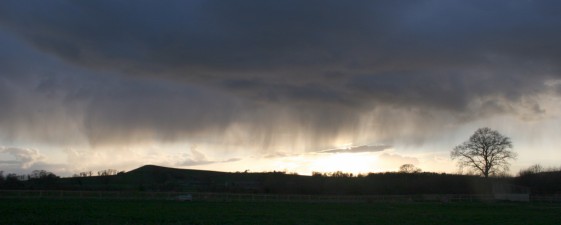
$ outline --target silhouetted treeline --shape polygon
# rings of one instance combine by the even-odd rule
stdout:
[[[52,173],[44,170],[35,170],[31,173],[26,175],[18,175],[13,173],[7,174],[5,177],[3,171],[0,171],[0,188],[3,189],[55,189],[59,187],[59,177]]]
[[[387,173],[373,173],[366,175],[349,176],[350,174],[335,173],[334,176],[316,175],[311,177],[295,176],[267,176],[263,184],[263,192],[268,193],[279,193],[318,194],[351,195],[389,195],[414,194],[491,194],[491,184],[500,180],[498,179],[486,179],[474,176],[428,173],[399,173],[389,172]]]
[[[116,175],[120,173],[124,173],[124,171],[118,172],[117,170],[113,169],[108,169],[104,170],[101,170],[97,172],[97,176],[109,176]],[[94,176],[94,175],[93,171],[86,171],[84,172],[80,172],[76,174],[75,174],[71,177],[90,177]]]
[[[514,178],[514,182],[518,185],[525,186],[530,188],[533,194],[561,194],[561,169],[545,169],[538,164],[532,166],[525,170],[520,171],[519,175]]]
[[[242,193],[325,195],[405,195],[428,194],[491,194],[493,185],[497,183],[518,185],[531,188],[531,194],[561,194],[561,171],[535,171],[529,172],[521,171],[518,177],[486,178],[478,176],[422,172],[397,172],[375,173],[354,175],[350,173],[341,172],[325,173],[315,173],[311,176],[301,176],[294,173],[276,172],[251,173],[245,172],[231,173],[195,170],[188,170],[151,166],[145,166],[129,172],[113,172],[109,175],[95,176],[79,176],[67,178],[59,178],[54,174],[43,171],[35,171],[31,175],[21,176],[10,174],[6,176],[0,174],[0,188],[7,189],[44,189],[77,190],[139,191],[173,191],[196,192],[219,192]]]
[[[205,171],[181,170],[156,167],[146,167],[134,171],[107,176],[59,178],[51,173],[38,171],[28,176],[16,179],[11,175],[2,182],[7,184],[0,187],[7,189],[45,189],[78,190],[158,191],[230,192],[239,193],[295,194],[371,195],[392,194],[436,194],[440,193],[453,194],[475,194],[490,193],[490,181],[479,177],[473,176],[427,173],[383,173],[354,176],[350,173],[338,172],[318,174],[311,176],[303,176],[281,172],[249,173],[228,173]]]

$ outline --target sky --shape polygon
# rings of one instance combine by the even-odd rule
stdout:
[[[333,1],[329,0],[159,1],[74,1],[0,0],[0,171],[22,173],[43,169],[66,177],[78,172],[111,169],[127,171],[148,164],[182,168],[228,171],[284,171],[305,174],[339,171],[358,173],[394,171],[407,162],[425,171],[455,173],[461,172],[450,157],[451,150],[466,140],[479,127],[489,127],[510,138],[519,158],[511,163],[511,174],[538,163],[545,167],[561,167],[561,13],[561,1],[421,0],[417,1],[383,0]]]

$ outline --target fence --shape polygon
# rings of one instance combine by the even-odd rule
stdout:
[[[309,202],[358,203],[389,202],[478,202],[485,201],[490,202],[498,200],[492,195],[462,195],[458,194],[418,195],[373,195],[361,196],[339,195],[282,195],[260,194],[219,193],[196,193],[174,192],[125,192],[103,191],[67,191],[45,190],[0,190],[0,199],[40,198],[63,199],[127,199],[150,200],[176,200],[178,196],[187,195],[191,195],[193,201],[219,202]],[[535,202],[561,202],[561,196],[558,195],[554,196],[531,196],[530,201]]]

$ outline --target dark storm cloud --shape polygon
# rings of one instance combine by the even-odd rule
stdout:
[[[0,55],[0,140],[7,144],[22,141],[34,141],[63,144],[79,143],[84,137],[92,146],[107,143],[133,143],[144,139],[173,140],[187,136],[195,138],[201,133],[223,130],[236,115],[240,107],[244,107],[244,103],[223,94],[206,91],[189,85],[151,79],[125,79],[117,74],[93,72],[89,70],[66,64],[48,55],[38,53],[6,33],[0,31],[0,46],[3,50]]]
[[[112,142],[140,140],[144,138],[164,140],[176,140],[186,135],[195,136],[200,133],[219,132],[227,127],[230,121],[235,118],[237,108],[244,104],[237,104],[236,100],[223,96],[206,92],[199,89],[152,81],[143,81],[137,82],[121,81],[114,84],[97,85],[95,90],[83,94],[88,97],[88,105],[84,108],[88,112],[84,120],[87,134],[91,141],[97,144],[112,138]],[[127,136],[134,139],[129,140],[123,139]]]
[[[3,46],[22,57],[11,57],[8,53],[1,54],[0,103],[11,108],[0,117],[0,123],[11,124],[18,111],[33,112],[30,102],[40,102],[47,92],[61,107],[44,106],[49,114],[60,115],[60,109],[71,115],[81,115],[76,120],[83,124],[83,131],[92,142],[115,141],[136,137],[157,136],[162,139],[175,139],[198,132],[205,133],[224,130],[234,123],[251,124],[248,129],[257,144],[265,148],[277,144],[273,139],[292,130],[282,126],[289,119],[298,125],[293,128],[307,134],[306,138],[319,145],[328,142],[341,133],[358,131],[363,113],[388,107],[407,110],[420,109],[419,115],[433,115],[432,111],[450,112],[463,120],[496,113],[516,113],[511,106],[520,104],[524,99],[559,87],[544,84],[551,80],[560,79],[561,41],[561,1],[320,1],[311,1],[99,1],[0,1],[0,37],[23,46],[23,53],[11,45]],[[375,128],[387,133],[402,121],[399,114],[384,112],[375,119],[386,128]],[[51,56],[54,65],[69,63],[71,71],[41,61]],[[434,120],[419,118],[416,130]],[[47,76],[42,70],[46,67],[53,73]],[[28,66],[30,61],[39,63],[34,67]],[[538,103],[531,108],[543,110]],[[41,52],[32,54],[31,47]]]
[[[514,97],[525,94],[530,89],[539,88],[546,76],[559,71],[556,62],[561,61],[561,46],[557,43],[561,38],[561,18],[555,12],[561,4],[554,1],[521,1],[511,2],[467,1],[280,1],[169,1],[165,2],[139,1],[134,4],[118,1],[75,2],[69,1],[4,1],[1,8],[0,25],[19,35],[40,49],[75,63],[101,69],[123,71],[131,75],[162,76],[193,81],[272,101],[303,99],[310,102],[330,102],[347,105],[363,105],[373,100],[382,100],[407,104],[414,102],[447,109],[460,110],[474,97],[495,94],[506,94]],[[489,69],[494,73],[480,85],[477,67]]]

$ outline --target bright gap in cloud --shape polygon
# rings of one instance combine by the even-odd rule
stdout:
[[[313,172],[333,172],[338,171],[349,172],[355,174],[363,173],[374,172],[373,170],[377,170],[376,165],[378,162],[378,156],[370,153],[337,153],[329,155],[320,156],[313,160],[309,166],[309,170]]]

